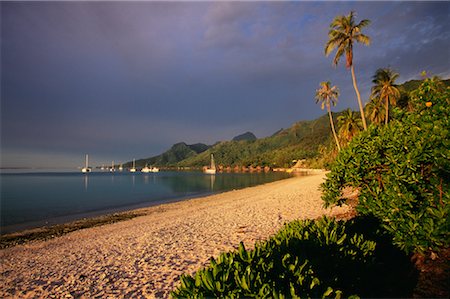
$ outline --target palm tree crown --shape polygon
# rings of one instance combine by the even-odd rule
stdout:
[[[353,43],[356,42],[366,45],[370,45],[370,37],[361,33],[362,29],[370,24],[369,20],[365,19],[355,25],[354,13],[353,11],[347,16],[339,16],[334,19],[330,25],[330,29],[328,34],[329,39],[325,46],[325,55],[327,56],[336,48],[336,53],[333,61],[333,65],[337,66],[341,56],[345,53],[346,59],[346,66],[351,69],[352,79],[361,115],[362,123],[365,131],[367,128],[363,107],[360,94],[357,85],[353,62]]]
[[[361,132],[362,122],[360,118],[355,112],[350,109],[348,109],[344,111],[342,115],[338,116],[339,136],[346,142],[350,141],[356,135]]]
[[[329,35],[329,39],[325,47],[325,55],[328,56],[336,47],[337,49],[336,54],[333,60],[333,64],[336,66],[344,52],[346,56],[346,67],[349,68],[353,65],[353,45],[354,41],[366,45],[370,45],[370,37],[361,33],[362,28],[367,26],[370,24],[370,20],[365,19],[355,26],[354,14],[352,10],[348,16],[337,16],[330,25]]]
[[[321,107],[322,111],[326,106],[329,116],[330,120],[330,125],[339,151],[340,151],[340,147],[339,143],[334,126],[331,111],[331,105],[335,106],[338,100],[339,93],[339,89],[335,86],[331,86],[331,83],[328,81],[320,83],[320,88],[316,90],[316,103],[321,103]]]
[[[321,88],[316,90],[316,103],[322,102],[321,103],[321,107],[322,111],[325,107],[330,107],[330,104],[334,106],[335,106],[338,100],[339,93],[339,89],[335,86],[331,86],[330,80],[325,82],[321,82],[320,84]]]
[[[366,104],[365,109],[365,111],[367,115],[369,120],[373,123],[380,124],[385,118],[385,112],[383,102],[380,98],[375,97],[371,97],[370,101]]]
[[[375,97],[385,101],[385,123],[388,124],[389,112],[389,104],[394,105],[396,104],[396,100],[400,97],[400,92],[395,82],[397,78],[398,80],[399,74],[388,68],[384,68],[382,69],[378,69],[373,77],[372,83],[376,84],[372,87],[372,97]]]

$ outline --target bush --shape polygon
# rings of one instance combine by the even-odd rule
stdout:
[[[428,79],[412,94],[411,111],[395,110],[395,119],[387,126],[373,126],[352,141],[347,148],[340,152],[328,175],[328,179],[323,185],[324,193],[323,197],[326,206],[345,201],[341,197],[341,190],[347,186],[358,188],[360,192],[358,210],[362,215],[373,215],[379,219],[385,229],[392,234],[394,244],[406,252],[423,252],[430,249],[434,250],[449,245],[449,230],[450,226],[449,213],[450,151],[450,117],[450,88],[444,88],[437,79]]]
[[[237,251],[220,254],[217,260],[212,258],[209,266],[198,271],[194,276],[182,275],[180,285],[171,295],[176,298],[203,298],[207,297],[222,298],[254,297],[263,298],[333,297],[338,298],[344,296],[357,297],[356,294],[366,297],[387,296],[411,296],[412,284],[408,278],[410,272],[408,259],[390,246],[377,246],[377,242],[389,244],[379,232],[375,221],[356,219],[346,222],[323,218],[315,221],[306,220],[289,223],[276,235],[267,241],[256,245],[254,250],[246,250],[241,242]],[[400,274],[403,281],[397,281]]]

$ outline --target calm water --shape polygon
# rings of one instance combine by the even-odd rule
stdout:
[[[33,227],[66,222],[86,217],[93,216],[140,207],[149,206],[171,201],[178,200],[257,185],[289,177],[287,173],[227,174],[206,175],[200,172],[164,172],[144,174],[94,172],[86,175],[78,172],[39,172],[35,173],[0,173],[1,189],[1,232],[5,233]]]

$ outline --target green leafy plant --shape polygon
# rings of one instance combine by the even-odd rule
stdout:
[[[347,186],[358,188],[360,193],[357,209],[362,215],[372,215],[379,219],[383,226],[392,236],[394,244],[406,252],[423,252],[427,250],[436,250],[443,246],[448,246],[450,238],[449,234],[450,222],[449,218],[450,146],[450,96],[450,89],[443,86],[439,80],[435,78],[425,80],[419,88],[411,94],[411,111],[406,112],[399,109],[394,109],[394,121],[383,127],[373,125],[365,132],[354,138],[347,148],[340,152],[328,175],[328,179],[323,185],[325,206],[345,202],[341,197],[342,189]]]
[[[221,254],[216,260],[212,258],[209,266],[196,272],[194,276],[182,275],[180,279],[180,285],[171,293],[174,298],[203,298],[207,297],[224,298],[254,297],[259,298],[295,298],[304,297],[324,298],[357,297],[356,294],[368,297],[384,295],[400,295],[389,289],[398,276],[398,269],[405,269],[399,265],[400,258],[391,249],[387,255],[383,254],[384,247],[377,248],[377,242],[384,238],[377,227],[377,223],[370,220],[361,221],[357,219],[347,222],[330,219],[325,217],[314,221],[309,220],[295,221],[288,224],[268,241],[256,244],[254,250],[247,250],[242,242],[236,251]],[[389,274],[375,280],[374,276],[385,270],[380,266],[393,264]],[[387,262],[383,256],[395,256],[395,262]],[[366,232],[369,237],[365,237]]]

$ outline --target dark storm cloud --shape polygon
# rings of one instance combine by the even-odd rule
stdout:
[[[357,107],[349,73],[343,60],[336,69],[331,66],[333,54],[326,58],[323,53],[329,25],[334,17],[356,10],[358,21],[365,17],[373,21],[365,32],[372,37],[372,46],[355,46],[355,66],[362,95],[366,100],[370,91],[371,79],[377,68],[390,66],[400,72],[402,81],[417,78],[423,69],[448,78],[450,67],[448,49],[450,41],[448,2],[174,2],[2,2],[2,77],[1,82],[2,112],[2,165],[18,163],[20,156],[28,164],[32,156],[46,164],[45,152],[60,158],[67,154],[66,164],[87,152],[102,159],[122,160],[156,155],[177,141],[215,143],[249,130],[261,138],[298,120],[314,118],[324,113],[314,102],[314,93],[320,82],[328,80],[339,86],[341,93],[337,110]]]

